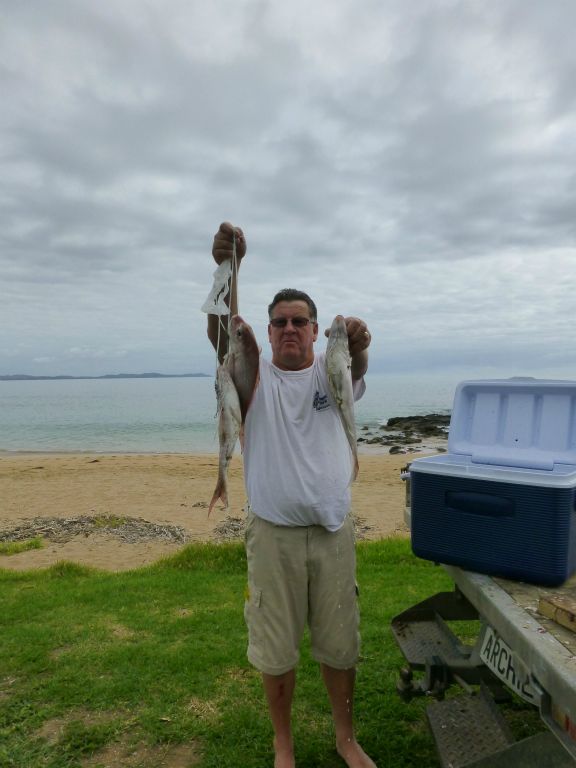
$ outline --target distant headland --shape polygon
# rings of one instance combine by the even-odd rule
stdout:
[[[132,379],[165,378],[185,378],[210,377],[210,374],[200,373],[165,374],[154,372],[130,374],[132,373],[107,374],[98,376],[75,376],[69,375],[45,376],[38,376],[22,374],[0,375],[0,381],[16,381],[39,380],[92,380],[115,379]]]

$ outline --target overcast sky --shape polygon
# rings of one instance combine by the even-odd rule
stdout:
[[[364,317],[372,332],[371,367],[378,372],[454,372],[462,377],[528,375],[576,379],[576,61],[574,0],[289,0],[118,0],[114,3],[77,0],[0,1],[0,373],[97,375],[121,372],[214,372],[214,361],[200,308],[212,285],[211,238],[223,219],[244,227],[249,250],[241,271],[240,308],[267,353],[266,306],[278,288],[299,287],[316,298],[323,327],[338,313]]]

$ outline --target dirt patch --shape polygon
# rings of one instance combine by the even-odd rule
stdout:
[[[219,711],[216,705],[209,701],[196,698],[192,698],[186,706],[186,710],[194,716],[202,720],[213,721],[217,719],[219,715]]]
[[[0,702],[8,699],[13,691],[16,689],[15,683],[17,682],[17,677],[6,677],[0,680]]]
[[[134,640],[137,636],[136,632],[125,626],[121,624],[117,623],[113,623],[108,626],[112,635],[115,639],[128,641]]]
[[[40,729],[36,733],[37,737],[45,740],[48,744],[52,745],[58,742],[63,734],[65,728],[68,722],[68,719],[63,717],[52,718],[44,722]]]
[[[67,726],[71,723],[80,722],[87,726],[92,726],[105,724],[124,717],[124,714],[120,712],[115,713],[107,711],[99,712],[92,712],[85,710],[71,710],[62,716],[51,718],[45,721],[36,733],[36,737],[43,739],[50,745],[56,744],[62,737]]]
[[[200,750],[196,744],[160,745],[150,745],[136,739],[135,734],[126,730],[117,739],[80,761],[82,768],[191,768],[199,763],[200,757]],[[72,710],[65,715],[47,720],[36,733],[36,737],[43,739],[50,746],[57,744],[64,736],[67,728],[71,723],[80,722],[86,727],[106,724],[125,717],[123,712],[92,712],[80,710]],[[125,725],[130,726],[129,720]]]
[[[57,648],[52,649],[49,654],[50,660],[56,661],[67,653],[73,648],[70,644],[65,646],[61,646]]]
[[[185,744],[177,745],[160,745],[152,746],[140,743],[135,745],[131,743],[129,735],[125,735],[122,739],[108,746],[81,762],[82,768],[191,768],[199,763],[200,759],[199,751],[196,745]]]
[[[178,618],[187,618],[193,615],[194,615],[195,611],[193,609],[189,608],[179,608],[181,609],[176,609],[175,613]]]

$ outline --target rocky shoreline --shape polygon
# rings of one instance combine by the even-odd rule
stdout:
[[[384,424],[362,426],[357,441],[359,445],[364,445],[388,447],[391,454],[401,454],[409,452],[405,449],[409,447],[411,453],[420,449],[415,446],[423,446],[428,441],[434,441],[436,450],[442,452],[446,450],[442,443],[447,440],[450,420],[450,414],[431,414],[403,417],[392,417]]]

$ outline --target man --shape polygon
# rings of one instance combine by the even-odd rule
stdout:
[[[356,664],[359,656],[358,613],[355,577],[355,551],[353,525],[349,514],[350,500],[351,452],[335,405],[330,397],[324,355],[315,355],[314,344],[319,336],[315,303],[303,292],[290,289],[278,292],[269,307],[268,337],[272,350],[272,363],[260,358],[260,378],[245,420],[244,469],[249,508],[246,538],[249,596],[244,610],[249,632],[248,660],[261,672],[274,732],[275,768],[295,768],[291,726],[291,711],[300,641],[307,621],[309,625],[313,656],[320,664],[332,708],[338,752],[350,768],[377,768],[354,738],[352,707]],[[370,334],[362,319],[346,318],[355,399],[361,397],[365,388],[363,377],[367,369]],[[213,256],[218,264],[232,256],[234,240],[239,263],[247,251],[243,231],[225,222],[214,237]],[[215,315],[208,315],[208,336],[222,360],[227,344]],[[234,272],[230,308],[232,315],[238,313],[236,276]]]

